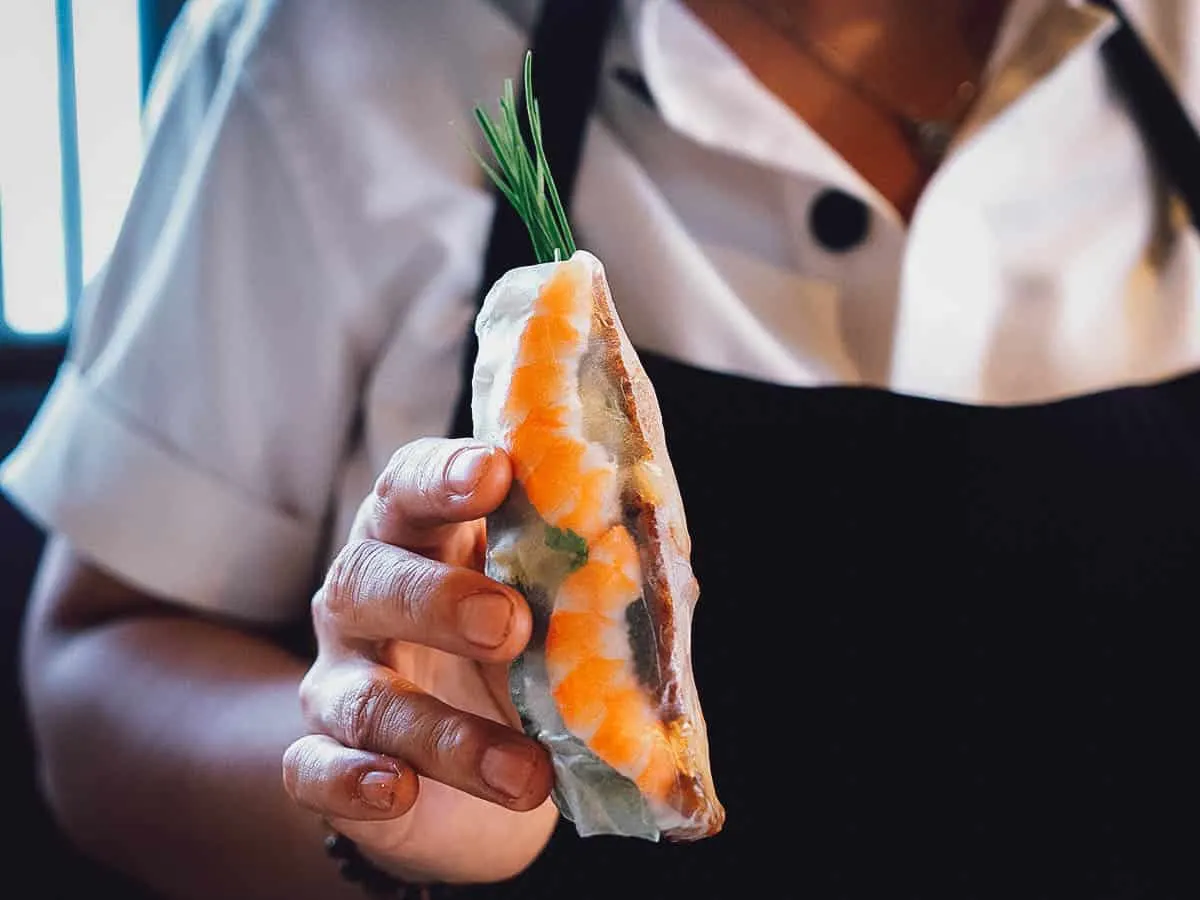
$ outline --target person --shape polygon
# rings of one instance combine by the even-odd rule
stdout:
[[[361,897],[360,876],[508,897],[720,896],[752,893],[838,897],[1179,897],[1189,895],[1189,605],[1198,576],[1196,434],[1200,245],[1132,107],[1113,88],[1105,51],[1115,34],[1136,35],[1190,117],[1200,112],[1200,27],[1188,4],[1128,1],[1115,10],[1064,0],[674,0],[415,3],[192,1],[171,34],[148,101],[146,161],[113,255],[79,310],[67,361],[28,435],[3,468],[4,490],[51,535],[29,610],[22,663],[45,797],[79,847],[166,897]],[[526,262],[471,153],[471,106],[493,100],[530,45],[548,130],[581,110],[578,166],[557,156],[579,242],[605,261],[619,311],[655,385],[687,513],[701,595],[693,630],[694,665],[727,823],[721,835],[689,845],[575,835],[553,806],[550,760],[520,729],[503,677],[532,632],[524,598],[481,574],[482,520],[513,484],[507,456],[454,428],[476,295],[502,270]]]

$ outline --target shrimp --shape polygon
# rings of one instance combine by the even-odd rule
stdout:
[[[637,547],[624,525],[616,524],[589,547],[588,561],[565,579],[558,592],[545,643],[546,663],[551,691],[569,729],[615,770],[634,781],[643,792],[652,797],[664,798],[676,780],[677,758],[665,726],[656,716],[634,671],[625,618],[625,608],[642,597],[642,579]]]
[[[590,543],[617,517],[618,487],[616,466],[602,446],[583,439],[583,410],[578,388],[580,361],[587,347],[592,307],[585,273],[578,264],[563,263],[541,291],[519,343],[517,360],[505,405],[505,417],[511,425],[508,450],[514,462],[516,476],[537,513],[550,525],[574,532]]]
[[[658,717],[645,687],[637,679],[625,614],[629,605],[642,599],[642,567],[636,542],[620,521],[620,484],[616,465],[603,445],[585,439],[578,367],[588,346],[592,307],[587,269],[574,261],[560,264],[538,295],[519,342],[517,357],[504,407],[507,442],[516,477],[533,507],[548,525],[577,534],[587,546],[586,562],[565,577],[555,595],[545,643],[545,658],[551,691],[566,728],[616,771],[635,782],[647,796],[665,801],[677,778],[679,757],[668,728]]]

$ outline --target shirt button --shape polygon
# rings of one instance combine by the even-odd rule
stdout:
[[[809,226],[816,240],[828,251],[840,253],[852,249],[865,241],[870,227],[870,211],[862,201],[839,189],[828,189],[816,197],[809,210]]]

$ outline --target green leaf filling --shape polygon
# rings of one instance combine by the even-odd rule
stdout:
[[[547,525],[545,542],[550,549],[571,555],[571,571],[578,569],[588,561],[588,549],[586,541],[577,533],[569,529],[562,529]]]

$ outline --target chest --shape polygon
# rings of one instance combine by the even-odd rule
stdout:
[[[1003,112],[965,139],[931,183],[910,225],[889,214],[801,120],[772,104],[768,94],[751,93],[736,122],[722,104],[704,108],[685,126],[668,96],[650,94],[643,76],[653,70],[627,22],[611,43],[600,71],[597,107],[587,130],[572,212],[582,241],[606,261],[621,318],[637,346],[705,370],[793,386],[870,386],[971,403],[1031,402],[1187,371],[1200,356],[1186,323],[1196,319],[1195,241],[1170,214],[1165,191],[1152,172],[1140,134],[1115,99],[1096,48],[1074,52],[1012,90],[1020,94]],[[404,309],[383,338],[366,393],[366,468],[378,467],[400,442],[444,430],[458,392],[459,368],[491,207],[480,198],[481,182],[439,189],[440,219],[457,221],[454,253],[426,255],[415,279],[390,279],[380,301]],[[510,75],[500,53],[479,80],[480,93]],[[721,93],[698,72],[677,70],[676,80],[694,73],[697,92]]]

